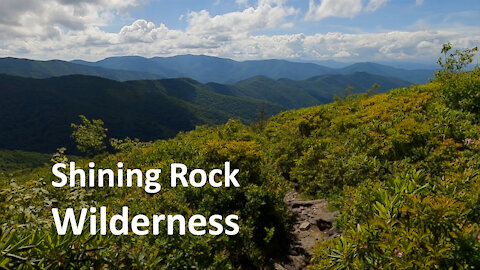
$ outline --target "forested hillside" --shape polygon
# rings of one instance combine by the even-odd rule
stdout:
[[[50,162],[51,156],[50,154],[45,154],[33,152],[15,151],[4,150],[0,150],[0,178],[9,177],[9,174],[13,172],[18,172],[22,170],[29,170],[46,165]]]
[[[213,125],[225,123],[229,118],[235,118],[247,123],[271,116],[287,108],[296,108],[321,104],[332,101],[335,95],[342,96],[347,86],[353,86],[357,92],[364,92],[377,82],[381,84],[378,92],[394,87],[405,86],[411,84],[397,79],[361,73],[350,75],[336,75],[316,77],[306,81],[281,80],[277,81],[262,77],[253,78],[234,85],[204,84],[188,78],[118,82],[98,77],[74,75],[39,80],[5,75],[0,75],[0,126],[4,127],[0,132],[0,149],[22,150],[52,153],[60,146],[66,146],[69,150],[74,149],[70,136],[70,123],[78,121],[78,115],[82,114],[90,118],[100,118],[105,122],[110,136],[117,138],[133,137],[148,141],[149,140],[171,138],[181,131],[193,130],[197,125],[209,124]]]
[[[289,109],[305,107],[333,102],[335,96],[342,96],[355,93],[361,93],[369,90],[379,93],[384,92],[389,89],[412,85],[409,82],[394,78],[375,75],[363,72],[358,72],[348,75],[325,75],[317,76],[304,80],[298,80],[283,79],[275,80],[262,76],[258,76],[240,81],[232,85],[224,85],[213,83],[207,84],[219,93],[227,95],[250,97],[268,101],[279,104]],[[379,88],[371,89],[376,84]]]
[[[2,227],[0,267],[14,267],[105,268],[141,269],[155,267],[166,269],[177,269],[189,267],[219,269],[258,269],[271,267],[278,258],[284,258],[289,243],[294,240],[289,232],[292,220],[283,200],[286,192],[295,185],[305,197],[326,198],[341,212],[335,221],[342,234],[331,240],[320,240],[311,262],[312,269],[480,269],[480,177],[477,172],[480,168],[480,69],[464,73],[453,63],[457,54],[452,54],[450,61],[442,62],[443,69],[433,82],[423,85],[395,89],[380,95],[361,94],[341,98],[331,104],[283,112],[271,118],[248,126],[234,120],[217,127],[202,126],[171,139],[145,143],[126,142],[116,146],[117,154],[100,154],[93,158],[78,161],[77,166],[85,168],[91,159],[101,168],[114,168],[120,160],[129,168],[160,168],[167,173],[170,162],[182,161],[190,168],[223,168],[226,160],[240,170],[238,178],[242,188],[167,188],[154,195],[147,194],[140,189],[102,188],[94,189],[54,189],[49,183],[54,179],[49,166],[9,181],[1,191],[0,212]],[[108,205],[109,212],[119,212],[121,207],[128,204],[133,214],[178,213],[187,216],[197,213],[205,215],[235,213],[239,215],[240,234],[233,236],[194,236],[190,234],[167,236],[163,226],[159,235],[133,236],[90,236],[86,231],[81,237],[59,236],[52,225],[51,212],[45,211],[54,205],[60,209]],[[159,180],[166,187],[169,176]],[[56,159],[66,160],[60,153]]]
[[[281,106],[254,99],[221,95],[207,89],[202,85],[190,79],[177,79],[157,81],[139,81],[123,83],[96,77],[75,75],[46,79],[42,80],[0,75],[0,125],[3,129],[0,133],[0,149],[24,150],[42,152],[54,152],[58,147],[65,146],[70,149],[74,149],[70,136],[71,132],[70,123],[79,121],[78,116],[83,114],[90,118],[100,118],[104,120],[110,136],[118,138],[133,137],[145,140],[174,137],[179,131],[192,130],[196,125],[225,123],[229,118],[235,118],[249,122],[258,118],[260,108],[264,107],[267,116],[277,113],[283,109]]]

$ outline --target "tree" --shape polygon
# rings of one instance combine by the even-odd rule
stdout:
[[[72,123],[71,126],[73,129],[72,136],[75,140],[78,150],[89,155],[94,155],[103,152],[106,148],[107,129],[103,127],[104,123],[101,119],[91,120],[87,119],[84,115],[79,115],[80,119],[83,120],[81,124]]]
[[[443,45],[441,52],[444,56],[438,59],[438,63],[442,69],[436,72],[436,79],[441,85],[441,91],[442,97],[448,107],[458,110],[467,111],[476,114],[480,113],[480,91],[477,90],[480,88],[480,70],[477,66],[471,71],[465,71],[465,68],[472,63],[478,48],[476,47],[470,49],[458,50],[458,49],[453,52],[451,42]]]
[[[366,93],[370,96],[374,94],[377,89],[381,88],[381,87],[378,83],[374,83],[371,88],[366,91]]]
[[[463,69],[473,62],[474,57],[476,52],[478,51],[478,46],[471,49],[458,50],[458,49],[453,52],[449,53],[452,49],[452,43],[447,43],[443,45],[441,52],[444,56],[439,58],[437,62],[443,70],[440,72],[447,73],[454,73],[463,71]]]

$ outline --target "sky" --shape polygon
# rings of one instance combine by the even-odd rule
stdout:
[[[469,48],[480,45],[480,0],[254,0],[41,0],[0,0],[0,57],[18,57],[42,60],[55,59],[69,60],[78,59],[94,61],[113,56],[136,55],[148,57],[188,54],[201,54],[242,60],[261,59],[286,59],[308,61],[336,60],[340,62],[385,61],[436,62],[443,43],[450,42],[457,48]]]

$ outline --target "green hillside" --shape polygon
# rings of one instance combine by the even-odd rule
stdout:
[[[280,104],[288,108],[297,108],[317,105],[323,103],[301,88],[301,82],[299,81],[298,85],[292,87],[285,84],[280,81],[261,76],[257,76],[246,80],[238,82],[232,85],[225,85],[213,83],[209,83],[208,85],[217,92],[222,94],[236,96],[242,96],[265,100],[279,104]],[[331,93],[330,98],[334,95]]]
[[[384,92],[389,89],[412,85],[409,82],[394,78],[371,74],[363,72],[357,72],[350,75],[323,75],[310,78],[306,80],[298,80],[282,79],[276,80],[262,76],[258,76],[238,82],[232,85],[225,85],[214,83],[207,84],[219,93],[227,95],[250,97],[267,101],[279,104],[287,108],[298,108],[305,107],[332,102],[335,96],[343,96],[346,88],[353,87],[353,93],[361,93],[366,91],[371,88],[374,84],[379,84],[380,88],[376,89],[377,93]]]
[[[112,188],[84,189],[55,189],[49,183],[54,179],[49,166],[22,176],[1,191],[0,212],[3,229],[0,247],[10,255],[0,257],[0,266],[9,267],[24,265],[49,266],[56,268],[109,268],[140,269],[149,268],[178,269],[194,267],[201,269],[271,269],[276,258],[284,258],[289,243],[294,240],[289,233],[292,220],[283,199],[286,192],[294,184],[304,196],[327,199],[341,211],[335,222],[342,232],[341,236],[328,240],[320,240],[311,262],[312,269],[478,269],[480,265],[480,175],[480,109],[480,69],[470,72],[450,71],[447,67],[434,82],[425,85],[394,89],[385,94],[371,96],[364,94],[344,98],[331,104],[283,112],[264,123],[248,126],[234,120],[217,127],[197,127],[194,131],[183,133],[172,139],[130,146],[123,153],[99,155],[92,160],[101,168],[114,168],[120,160],[129,168],[160,168],[167,173],[171,162],[183,162],[190,168],[223,168],[226,160],[239,170],[240,188],[168,188],[152,196],[139,189]],[[60,208],[108,205],[109,212],[118,213],[123,205],[129,205],[133,214],[178,213],[187,216],[238,213],[240,232],[235,236],[194,236],[190,234],[167,236],[163,226],[159,235],[130,236],[71,236],[59,237],[52,225],[51,213],[47,210],[52,204]],[[90,159],[79,160],[77,165],[85,169]],[[166,187],[169,180],[168,173],[159,182]],[[176,93],[188,99],[196,99],[183,93]]]
[[[70,123],[78,121],[78,115],[82,114],[90,118],[103,119],[110,136],[118,138],[133,137],[143,140],[149,140],[174,137],[179,131],[192,130],[198,125],[207,124],[214,125],[224,123],[230,118],[236,118],[246,121],[256,120],[263,101],[221,95],[207,90],[200,84],[191,80],[140,81],[123,83],[102,78],[76,75],[39,80],[4,75],[0,75],[0,124],[2,128],[0,134],[0,149],[6,149],[42,152],[53,152],[59,147],[66,146],[70,151],[74,149],[70,136],[71,132]],[[265,103],[266,112],[271,115],[283,110],[281,106]]]
[[[66,146],[70,150],[74,149],[69,135],[72,131],[68,124],[78,121],[78,115],[85,115],[89,118],[103,119],[111,137],[121,138],[132,137],[147,140],[171,138],[181,131],[193,130],[197,125],[209,124],[213,125],[225,123],[229,118],[237,118],[245,123],[259,119],[261,109],[267,117],[289,108],[298,108],[331,102],[336,95],[342,96],[346,87],[351,86],[355,87],[355,93],[364,92],[377,82],[383,86],[376,91],[381,92],[391,88],[409,85],[411,84],[397,79],[363,73],[357,73],[350,75],[324,75],[301,81],[297,81],[285,79],[273,80],[266,77],[256,77],[231,85],[205,84],[186,78],[119,82],[98,77],[74,75],[43,79],[31,79],[0,74],[0,125],[6,127],[0,131],[0,149],[23,150],[49,153],[62,146]]]
[[[179,99],[195,105],[201,106],[215,111],[219,115],[208,115],[207,118],[215,120],[218,118],[224,123],[227,117],[236,117],[240,119],[249,121],[258,119],[259,109],[264,105],[267,116],[273,115],[284,109],[284,107],[269,100],[240,96],[233,96],[220,94],[215,92],[211,88],[192,79],[183,78],[177,79],[166,79],[155,81],[129,81],[127,84],[137,89],[150,89],[153,91],[160,91],[171,97]],[[227,115],[223,116],[219,113],[226,113]]]
[[[434,77],[434,73],[432,69],[408,69],[396,68],[391,66],[375,63],[367,62],[362,63],[356,63],[343,68],[339,69],[339,74],[352,74],[356,72],[365,72],[378,75],[390,77],[395,77],[400,79],[409,81],[415,83],[426,83],[429,79]]]
[[[0,151],[0,178],[7,177],[7,174],[20,171],[26,169],[31,169],[39,167],[44,166],[50,162],[51,155],[32,152],[2,150],[1,150]]]

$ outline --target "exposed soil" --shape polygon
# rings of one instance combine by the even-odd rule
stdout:
[[[302,200],[298,198],[298,191],[292,190],[285,196],[285,201],[293,214],[295,219],[294,223],[291,229],[294,237],[294,240],[289,249],[288,256],[284,261],[275,263],[275,270],[291,270],[306,269],[313,253],[313,249],[319,240],[332,238],[338,235],[338,230],[333,224],[334,219],[338,212],[329,210],[328,202],[325,200]]]

